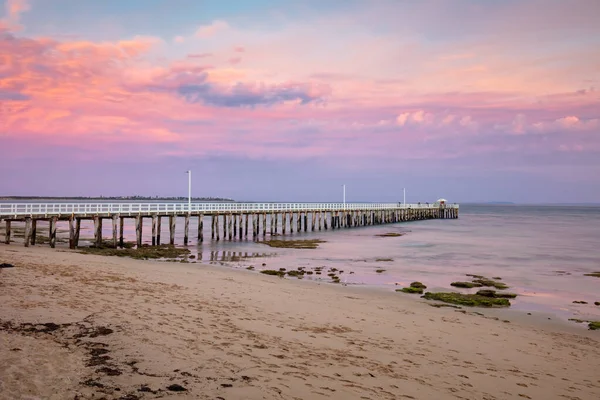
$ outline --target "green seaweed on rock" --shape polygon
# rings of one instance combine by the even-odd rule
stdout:
[[[427,286],[420,282],[416,281],[417,282],[412,282],[410,285],[410,287],[414,288],[425,289],[427,288]]]
[[[421,294],[423,293],[423,289],[422,288],[408,287],[404,287],[406,288],[396,289],[396,292],[400,292],[412,294]]]
[[[463,288],[470,288],[479,287],[484,286],[478,283],[468,282],[458,281],[460,282],[452,282],[450,285],[454,287]]]
[[[259,272],[266,275],[270,275],[282,277],[286,274],[285,273],[284,271],[272,270],[262,270]]]
[[[494,298],[472,294],[465,294],[453,292],[427,292],[421,297],[430,300],[436,300],[459,305],[475,307],[506,307],[510,306],[509,300],[504,298]]]
[[[487,297],[496,298],[506,298],[508,299],[517,297],[517,294],[511,293],[499,293],[494,290],[488,289],[483,289],[478,291],[477,291],[476,295]]]

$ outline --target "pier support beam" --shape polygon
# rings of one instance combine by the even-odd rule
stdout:
[[[99,216],[95,216],[93,217],[94,227],[94,233],[95,245],[99,247],[102,245],[102,220]],[[52,227],[52,219],[51,222],[50,226]]]
[[[81,224],[81,218],[75,218],[75,228],[73,244],[76,249],[79,245],[79,243]]]
[[[33,247],[36,243],[37,235],[37,221],[36,219],[32,219],[31,234],[31,244]]]
[[[170,235],[169,242],[170,245],[174,245],[175,241],[176,218],[176,216],[174,215],[170,215],[169,218],[169,231]]]
[[[197,238],[198,236],[198,242],[202,242],[204,241],[203,230],[203,223],[204,215],[202,214],[200,214],[198,218],[198,233]]]
[[[69,248],[71,249],[75,249],[75,232],[74,221],[73,217],[70,217],[69,220]]]
[[[216,240],[219,241],[220,239],[219,221],[219,215],[217,214],[215,215],[214,216],[215,220],[214,221],[214,227],[216,234]]]
[[[115,215],[112,216],[112,244],[114,248],[117,248],[118,242],[117,233],[118,233],[117,229],[118,223],[118,218],[119,216],[115,214]]]
[[[55,216],[50,218],[49,235],[50,247],[55,249],[56,241],[57,218],[56,216]],[[100,226],[101,228],[101,224],[100,222]],[[100,238],[101,240],[101,236],[100,234]]]
[[[5,223],[5,244],[10,244],[11,238],[11,222],[10,220],[6,220]]]
[[[152,216],[152,221],[151,225],[152,229],[152,238],[151,240],[152,246],[156,246],[157,238],[157,222],[158,218],[156,214],[155,214],[153,215]]]
[[[265,213],[262,214],[263,223],[262,228],[263,226],[263,233],[262,231],[263,240],[266,236],[267,228],[267,214]]]
[[[185,215],[184,220],[184,246],[186,246],[188,245],[189,237],[189,229],[190,215],[189,213]]]
[[[283,213],[282,224],[282,234],[284,235],[286,234],[287,226],[287,212],[285,212]]]
[[[124,246],[124,226],[125,218],[121,216],[120,215],[119,222],[119,247],[123,248]]]
[[[210,216],[210,238],[213,240],[215,240],[215,216],[214,214]]]
[[[233,237],[232,230],[232,221],[235,215],[229,214],[228,219],[228,237],[230,241],[231,241]]]
[[[143,222],[143,218],[141,215],[137,215],[135,219],[136,227],[136,244],[139,249],[142,245]]]
[[[162,217],[158,215],[157,218],[156,237],[156,245],[159,246],[160,246],[161,240],[161,223]]]
[[[24,247],[29,247],[29,246],[31,239],[31,221],[32,221],[30,217],[29,217],[25,219],[25,224],[24,243]]]
[[[244,232],[244,238],[247,239],[248,235],[249,216],[249,214],[245,214],[245,220],[244,225],[245,223]]]
[[[238,225],[239,214],[234,214],[233,217],[233,237],[234,239],[237,237],[238,231],[237,227]]]

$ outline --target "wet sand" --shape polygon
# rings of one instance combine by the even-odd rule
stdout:
[[[16,265],[0,271],[0,398],[89,399],[150,399],[174,395],[179,398],[222,399],[456,399],[600,399],[600,332],[503,310],[435,308],[417,297],[391,292],[266,276],[249,271],[196,264],[163,263],[77,254],[68,251],[0,245],[0,261]]]

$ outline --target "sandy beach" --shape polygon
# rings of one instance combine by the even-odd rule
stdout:
[[[393,292],[265,276],[254,272],[206,265],[155,262],[79,254],[68,251],[1,245],[0,261],[16,266],[0,271],[0,399],[148,399],[174,396],[193,399],[506,399],[600,399],[600,333],[541,317],[503,310],[435,308],[421,298]]]

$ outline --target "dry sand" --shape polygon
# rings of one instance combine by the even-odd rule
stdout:
[[[175,264],[76,254],[67,251],[0,245],[0,262],[14,263],[15,268],[0,270],[0,399],[149,399],[163,397],[214,399],[585,399],[600,399],[600,332],[585,331],[581,326],[532,322],[505,310],[460,310],[430,307],[428,303],[410,295],[273,277],[250,272],[195,264]]]

